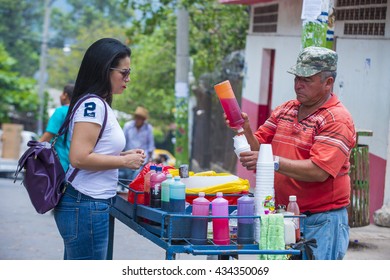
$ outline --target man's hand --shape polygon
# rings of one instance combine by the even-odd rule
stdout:
[[[241,115],[244,120],[245,121],[243,126],[241,127],[244,129],[244,133],[252,134],[252,130],[251,129],[248,115],[246,113],[242,112]],[[237,133],[237,130],[233,128],[230,126],[230,122],[227,118],[227,116],[224,112],[223,115],[223,116],[225,120],[226,125],[235,132]]]
[[[256,166],[258,157],[258,151],[247,151],[249,152],[244,152],[240,153],[240,159],[239,159],[243,167],[247,168],[249,170],[256,170]]]

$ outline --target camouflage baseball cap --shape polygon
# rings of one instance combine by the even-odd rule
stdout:
[[[337,71],[337,60],[338,58],[337,53],[329,49],[321,47],[308,47],[303,49],[298,56],[296,65],[292,66],[287,72],[301,77],[309,77],[323,71]]]

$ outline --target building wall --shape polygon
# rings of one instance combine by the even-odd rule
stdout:
[[[354,119],[356,129],[373,130],[373,137],[360,137],[360,143],[369,145],[370,154],[370,189],[371,197],[370,202],[371,214],[382,206],[385,186],[386,164],[388,156],[390,109],[390,2],[389,0],[387,11],[386,32],[384,37],[370,38],[343,36],[343,22],[336,22],[335,39],[335,48],[339,55],[338,74],[335,85],[334,91],[351,113]],[[251,120],[255,120],[268,101],[264,84],[267,70],[264,66],[264,50],[275,49],[275,58],[274,79],[272,88],[273,94],[271,102],[272,109],[287,100],[294,99],[293,76],[285,72],[295,63],[297,55],[301,48],[301,37],[302,23],[300,18],[302,7],[302,1],[295,1],[279,0],[279,10],[277,34],[248,34],[246,45],[246,74],[243,87],[242,110],[248,113]],[[255,182],[252,174],[238,167],[238,174],[250,180],[253,186]],[[255,129],[257,125],[252,122],[252,128]]]

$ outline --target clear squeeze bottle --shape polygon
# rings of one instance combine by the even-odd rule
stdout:
[[[290,195],[289,198],[289,203],[287,207],[287,212],[295,213],[293,214],[295,215],[300,215],[300,212],[299,207],[297,203],[297,197],[294,195]],[[296,241],[298,242],[300,239],[300,223],[299,218],[294,218],[293,220],[295,227],[295,231]]]
[[[173,177],[171,174],[167,174],[166,176],[166,180],[161,183],[161,209],[164,211],[169,212],[170,210],[170,193],[169,184],[173,183],[174,181]]]
[[[173,182],[169,184],[170,194],[170,204],[169,209],[170,207],[170,212],[177,213],[185,213],[185,197],[186,199],[185,190],[185,184],[180,181],[180,176],[175,176],[174,178],[174,182]]]
[[[198,245],[207,244],[207,236],[208,218],[192,218],[191,233],[191,243]],[[209,216],[209,209],[210,201],[205,198],[205,193],[200,191],[198,198],[193,200],[192,216]]]
[[[145,175],[144,178],[144,205],[149,206],[150,206],[150,178],[152,174],[156,172],[156,166],[151,164],[150,169]]]
[[[229,245],[230,243],[229,223],[228,218],[213,218],[213,242],[218,245]],[[223,193],[218,191],[217,196],[212,202],[212,216],[229,216],[228,209],[228,201],[223,198]]]
[[[151,200],[150,198],[152,208],[161,208],[161,186],[162,182],[166,180],[166,175],[162,172],[162,168],[161,166],[157,166],[156,171],[156,173],[152,174],[150,178],[150,186]]]
[[[239,218],[238,221],[237,236],[237,240],[239,244],[253,244],[254,240],[254,218]],[[237,201],[237,216],[254,216],[255,211],[254,200],[253,198],[248,196],[248,191],[244,191],[242,196]]]
[[[231,86],[229,79],[225,81],[220,83],[214,86],[214,88],[217,94],[221,104],[229,122],[231,127],[238,130],[239,134],[243,131],[242,127],[245,121],[242,117],[240,108]]]

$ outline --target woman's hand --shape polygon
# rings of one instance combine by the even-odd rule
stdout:
[[[137,152],[128,153],[130,152],[128,151],[120,154],[123,156],[124,166],[125,168],[136,169],[140,168],[144,163],[146,157],[142,150],[139,151]],[[135,150],[131,150],[129,151],[134,151]],[[142,153],[140,152],[141,151],[142,151]]]
[[[132,149],[130,150],[126,150],[128,151],[121,152],[121,155],[132,154],[145,154],[144,150],[140,149]]]

